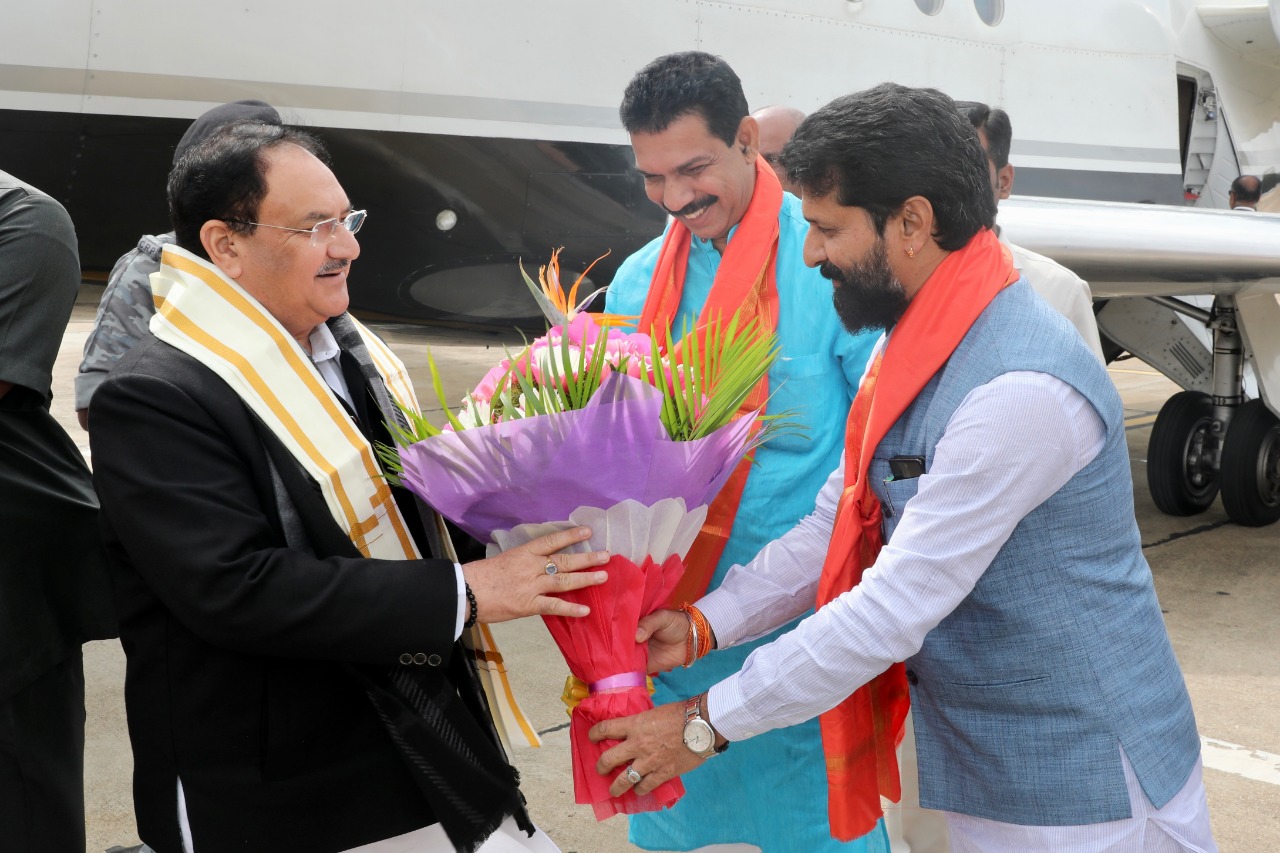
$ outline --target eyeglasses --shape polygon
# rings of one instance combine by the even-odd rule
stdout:
[[[307,233],[311,235],[310,240],[311,246],[319,246],[326,245],[331,242],[340,225],[353,234],[358,232],[367,216],[367,210],[358,210],[349,213],[342,217],[337,217],[324,220],[317,223],[310,229],[295,228],[241,220],[229,219],[223,221],[236,224],[261,227],[266,227],[298,233]]]

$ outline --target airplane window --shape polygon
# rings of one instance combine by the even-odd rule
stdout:
[[[1004,11],[1004,0],[974,0],[975,9],[982,21],[988,25],[993,27],[998,25],[1002,19]]]
[[[927,15],[932,16],[938,14],[941,10],[945,0],[915,0],[915,3],[919,9]]]

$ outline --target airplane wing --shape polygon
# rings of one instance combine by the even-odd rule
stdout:
[[[1060,262],[1088,281],[1095,299],[1117,297],[1280,292],[1280,215],[1199,208],[1025,197],[1014,197],[1000,203],[999,224],[1008,240]]]

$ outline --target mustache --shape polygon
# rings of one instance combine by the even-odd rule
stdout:
[[[663,209],[669,214],[676,217],[692,215],[711,206],[719,200],[718,197],[708,195],[694,200],[689,204],[677,211],[673,211],[664,205]]]
[[[819,267],[820,274],[825,278],[833,282],[841,284],[847,284],[848,280],[844,273],[840,268],[829,261],[825,261]]]
[[[325,275],[339,272],[350,266],[350,259],[332,259],[324,264],[316,275]]]

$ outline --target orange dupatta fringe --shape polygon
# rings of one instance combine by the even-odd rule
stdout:
[[[962,249],[947,256],[913,298],[860,387],[851,408],[846,432],[845,486],[837,507],[834,528],[820,579],[816,604],[820,608],[858,584],[865,569],[873,565],[882,547],[881,505],[867,483],[868,469],[876,447],[933,376],[942,368],[983,310],[1001,290],[1019,278],[1011,258],[992,232],[984,228]],[[848,841],[871,832],[881,816],[880,796],[896,802],[902,797],[896,754],[909,704],[904,664],[896,663],[820,717],[829,786],[829,819],[833,837]]]
[[[724,322],[738,312],[744,325],[755,319],[761,334],[772,334],[777,328],[778,307],[776,260],[779,232],[779,215],[784,196],[778,179],[762,158],[757,159],[754,191],[746,211],[724,253],[695,332],[713,321]],[[704,595],[729,537],[746,484],[751,462],[743,459],[709,507],[705,522],[685,561],[686,570],[666,603],[669,608],[694,601]],[[680,221],[673,221],[663,242],[637,329],[653,335],[665,352],[669,341],[666,335],[678,311],[690,252],[691,233]],[[766,374],[740,406],[737,417],[757,410],[763,415],[768,395],[768,379]]]

